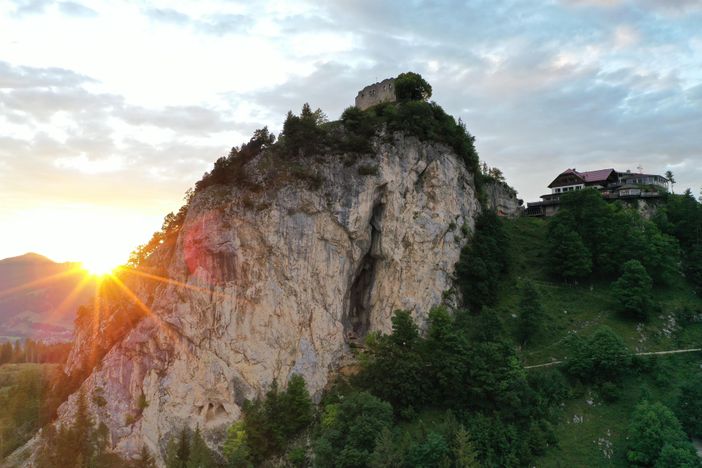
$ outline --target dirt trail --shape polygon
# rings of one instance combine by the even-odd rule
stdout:
[[[688,349],[684,349],[664,351],[650,352],[645,352],[633,353],[637,356],[658,355],[664,355],[684,353],[697,352],[702,351],[702,348],[692,348]],[[548,367],[560,364],[566,361],[562,360],[552,361],[552,362],[534,365],[523,367],[526,369],[531,369],[535,368]]]

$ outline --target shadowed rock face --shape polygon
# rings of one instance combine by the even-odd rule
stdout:
[[[324,180],[319,188],[296,180],[271,189],[266,178],[267,157],[264,153],[253,159],[245,168],[265,189],[256,193],[236,187],[215,186],[195,195],[174,248],[157,257],[161,271],[175,282],[149,286],[135,281],[132,287],[152,312],[104,349],[109,349],[82,386],[88,396],[100,391],[107,405],[91,408],[98,421],[107,424],[115,450],[129,456],[137,455],[144,443],[158,457],[163,457],[166,439],[184,426],[199,427],[212,447],[223,439],[226,428],[240,416],[243,400],[262,394],[274,380],[284,384],[293,372],[304,376],[313,395],[318,398],[349,347],[349,340],[360,339],[371,330],[391,331],[391,314],[398,309],[410,309],[422,325],[431,307],[441,303],[442,293],[450,287],[454,267],[465,240],[457,226],[471,227],[479,207],[474,191],[473,176],[447,147],[398,135],[375,142],[375,154],[344,165],[343,157],[329,156],[309,161],[308,169]],[[87,326],[78,333],[77,350],[94,348],[95,326]],[[70,420],[75,409],[76,394],[60,407],[60,422]],[[377,175],[359,175],[359,165],[377,165]],[[137,404],[142,391],[149,405],[141,411]]]

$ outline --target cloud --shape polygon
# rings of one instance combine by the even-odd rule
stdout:
[[[60,11],[64,14],[69,16],[85,18],[92,18],[98,16],[98,12],[78,3],[67,1],[69,2],[59,2],[58,5]]]
[[[220,36],[230,34],[235,34],[244,32],[250,27],[253,22],[251,17],[245,15],[235,14],[227,14],[223,13],[219,14],[208,15],[201,17],[193,17],[180,11],[169,8],[146,8],[143,13],[151,20],[155,22],[164,23],[184,27],[188,27],[195,31],[202,33]]]
[[[58,11],[67,16],[82,18],[91,18],[97,16],[97,11],[78,3],[70,1],[42,0],[13,0],[15,7],[14,15],[19,17],[43,14],[53,6],[57,7]]]

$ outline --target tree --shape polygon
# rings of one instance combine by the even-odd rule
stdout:
[[[553,274],[561,278],[567,282],[578,280],[589,276],[592,270],[592,257],[590,252],[585,245],[579,234],[564,224],[557,224],[551,229],[549,229],[548,246],[549,257],[548,258],[549,268]]]
[[[190,457],[190,440],[189,436],[188,431],[184,426],[179,435],[177,447],[176,452],[178,463],[179,468],[187,468],[187,463]]]
[[[585,380],[591,380],[600,382],[607,381],[618,381],[630,367],[632,362],[632,355],[620,336],[607,326],[600,326],[589,338],[585,340],[578,336],[573,336],[569,344],[570,350],[570,356],[565,365],[566,372],[572,376]]]
[[[456,468],[478,468],[481,466],[478,459],[478,455],[468,432],[462,424],[456,431],[454,445],[454,453]]]
[[[519,306],[519,314],[518,335],[520,340],[524,343],[526,343],[539,334],[543,328],[545,317],[545,313],[541,302],[541,298],[539,292],[533,282],[527,280],[522,284]]]
[[[669,170],[665,172],[665,176],[671,186],[671,192],[674,193],[673,187],[676,182],[673,175],[672,171]]]
[[[283,413],[279,415],[283,426],[282,430],[285,434],[286,438],[292,437],[308,426],[312,421],[312,402],[304,380],[299,374],[293,374],[282,397],[282,401]]]
[[[509,258],[507,254],[509,241],[502,222],[494,211],[484,210],[476,220],[475,231],[471,240],[462,250],[456,268],[456,281],[461,292],[464,303],[473,313],[477,313],[485,306],[495,305],[497,298],[497,291],[500,280],[508,270]]]
[[[666,459],[677,458],[681,457],[679,451],[694,450],[686,436],[678,420],[670,409],[658,402],[652,404],[645,400],[635,406],[627,431],[628,446],[627,459],[635,465],[655,466],[686,466],[684,465],[657,465],[665,446],[669,446],[665,453]]]
[[[357,380],[360,386],[367,389],[376,396],[390,403],[399,412],[411,408],[416,409],[425,403],[428,391],[426,387],[425,370],[420,347],[421,343],[418,329],[408,311],[396,311],[391,320],[393,331],[391,335],[381,336],[375,344],[369,343],[369,358],[362,373],[358,375]]]
[[[683,443],[675,444],[667,443],[663,446],[654,468],[697,468],[702,467],[702,462],[692,445],[688,443]]]
[[[384,427],[381,432],[376,441],[374,450],[369,459],[369,466],[372,468],[393,468],[403,465],[404,457],[403,450],[395,441],[390,428]]]
[[[676,414],[688,434],[694,437],[702,437],[702,374],[698,373],[683,383],[677,403],[676,408]]]
[[[216,466],[214,462],[212,454],[209,448],[203,440],[199,427],[197,427],[193,436],[189,456],[186,465],[187,468],[213,468]]]
[[[448,444],[442,435],[432,431],[428,433],[426,439],[422,442],[411,446],[407,456],[407,464],[412,467],[431,468],[451,467],[450,458],[450,449]]]
[[[613,283],[612,290],[616,298],[620,312],[638,319],[646,320],[652,308],[653,302],[651,292],[652,284],[652,280],[641,263],[637,260],[630,260],[623,265],[622,274],[618,280]]]
[[[421,75],[413,72],[407,72],[399,75],[395,78],[395,93],[398,100],[409,100],[426,101],[432,96],[432,88],[430,84],[423,79]]]
[[[228,467],[233,468],[249,468],[253,466],[250,460],[250,451],[247,442],[247,437],[243,421],[238,421],[231,426],[228,430],[226,439],[223,447],[223,451]]]
[[[138,459],[135,460],[132,464],[133,468],[156,468],[156,463],[147,447],[143,445]]]
[[[390,428],[392,424],[392,408],[390,404],[381,400],[366,392],[359,392],[348,395],[340,402],[325,407],[325,415],[322,420],[321,434],[315,445],[316,463],[322,467],[367,467],[375,447],[376,440],[385,428]]]

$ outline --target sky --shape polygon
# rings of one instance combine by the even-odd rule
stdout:
[[[414,0],[262,1],[104,1],[0,0],[0,259],[34,250],[58,261],[83,260],[96,254],[121,263],[160,226],[165,213],[179,209],[185,193],[220,156],[265,125],[279,133],[287,110],[298,112],[304,102],[323,109],[332,120],[339,116],[363,86],[411,70],[421,74],[434,86],[433,100],[467,123],[483,162],[500,169],[524,201],[535,201],[561,170],[629,169],[661,174],[670,169],[677,179],[676,192],[690,187],[696,195],[702,185],[702,0],[518,0],[418,1]]]

